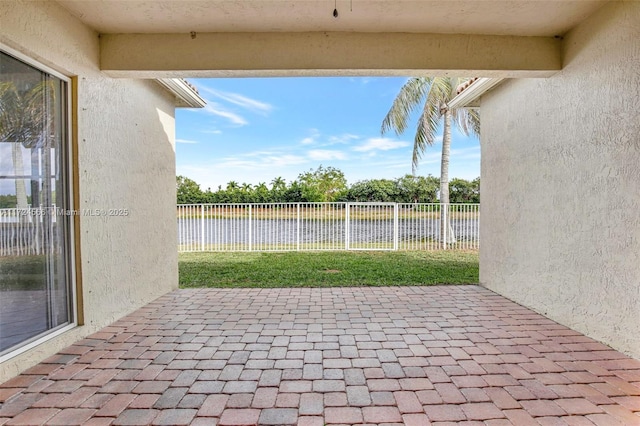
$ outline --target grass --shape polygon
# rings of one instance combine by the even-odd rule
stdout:
[[[478,253],[474,251],[418,251],[396,252],[339,251],[335,252],[238,253],[180,253],[179,258],[180,288],[213,287],[326,287],[349,286],[386,286],[452,284],[473,284],[479,281]]]
[[[44,255],[27,255],[25,256],[12,256],[0,257],[0,272],[2,275],[2,280],[0,280],[0,291],[19,290],[39,290],[44,288],[45,284],[45,262],[46,260]]]

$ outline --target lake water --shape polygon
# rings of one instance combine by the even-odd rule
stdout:
[[[253,245],[270,244],[296,244],[299,240],[300,244],[324,243],[344,244],[347,226],[344,220],[334,221],[301,219],[298,224],[297,219],[263,220],[235,219],[204,219],[204,227],[200,218],[178,219],[178,232],[179,244],[201,244],[203,233],[205,237],[204,244],[249,244],[249,234]],[[362,244],[394,244],[394,220],[349,220],[349,239],[352,247]],[[436,219],[409,220],[398,219],[398,241],[412,241],[439,240],[440,232],[440,221]],[[466,219],[464,220],[451,220],[450,225],[457,241],[478,241],[479,223],[477,219]]]

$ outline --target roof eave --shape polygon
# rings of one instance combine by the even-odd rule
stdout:
[[[460,93],[453,98],[449,103],[449,107],[454,108],[478,108],[480,105],[479,101],[481,96],[498,85],[505,79],[503,78],[480,78],[472,83]]]
[[[163,78],[155,80],[161,85],[174,95],[176,100],[175,106],[185,108],[201,108],[206,105],[206,101],[188,84],[183,79],[177,78]]]

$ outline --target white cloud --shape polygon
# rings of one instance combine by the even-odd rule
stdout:
[[[450,158],[458,160],[476,160],[481,158],[480,146],[473,146],[475,147],[470,147],[458,149],[451,149],[450,154]]]
[[[311,150],[307,153],[309,158],[316,161],[337,160],[346,160],[347,158],[344,152],[333,150]]]
[[[176,143],[191,144],[196,144],[200,143],[198,141],[182,139],[176,139],[175,141]]]
[[[210,134],[222,134],[222,131],[217,129],[212,129],[214,130],[202,130],[201,133]]]
[[[347,133],[343,134],[329,137],[328,141],[330,143],[326,145],[339,144],[345,144],[351,142],[349,141],[360,139],[360,137],[356,135]]]
[[[194,180],[201,185],[202,189],[210,188],[214,191],[220,186],[224,188],[229,181],[234,180],[240,183],[247,183],[255,185],[261,182],[270,183],[276,176],[280,176],[287,181],[291,181],[295,180],[300,172],[300,165],[282,168],[275,175],[273,169],[267,168],[263,168],[247,170],[241,167],[241,174],[234,173],[233,169],[217,167],[212,167],[208,164],[190,164],[188,165],[177,165],[177,174],[186,176]]]
[[[384,168],[389,169],[405,169],[410,170],[410,164],[408,167],[409,162],[401,162],[397,163],[391,163],[384,165]]]
[[[270,104],[247,97],[238,93],[226,92],[205,87],[200,87],[203,91],[215,97],[236,105],[248,110],[264,114],[268,113],[273,110],[273,106]]]
[[[287,154],[285,155],[273,155],[265,158],[262,162],[263,167],[268,167],[268,168],[302,164],[309,162],[307,159],[301,156]]]
[[[238,155],[237,158],[247,157],[252,158],[258,157],[261,158],[267,158],[271,156],[279,156],[284,154],[284,151],[276,149],[271,149],[273,150],[263,150],[253,151],[241,154]]]
[[[257,169],[269,169],[273,171],[274,168],[283,167],[307,163],[308,159],[302,156],[289,154],[283,154],[275,152],[260,151],[244,154],[246,155],[225,158],[221,161],[214,164],[213,167],[226,168],[240,168],[252,170]]]
[[[309,145],[315,143],[315,141],[314,137],[304,137],[300,142],[300,144],[305,145]]]
[[[405,147],[410,145],[405,141],[400,141],[387,138],[371,138],[363,143],[353,148],[354,151],[362,152],[377,151],[386,151]]]
[[[202,109],[207,113],[218,116],[224,118],[228,120],[232,123],[238,125],[243,126],[248,124],[248,122],[245,118],[226,109],[222,106],[214,102],[207,101],[207,105]]]
[[[304,156],[291,154],[274,150],[270,151],[262,150],[239,155],[225,157],[211,163],[194,162],[187,164],[177,164],[177,174],[186,176],[198,182],[203,189],[210,188],[215,189],[220,185],[224,187],[228,181],[234,180],[243,183],[257,184],[261,182],[269,182],[278,175],[288,180],[294,180],[302,169],[301,165],[309,163],[309,159]]]
[[[316,129],[312,127],[309,131],[310,135],[302,139],[300,142],[301,145],[311,145],[316,143],[319,136],[320,136],[320,132]]]
[[[410,159],[392,159],[388,161],[383,160],[371,161],[366,164],[369,169],[374,168],[377,170],[401,169],[405,169],[407,174],[411,169],[411,164]],[[399,175],[394,177],[401,177]]]

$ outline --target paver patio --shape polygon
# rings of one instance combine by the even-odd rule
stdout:
[[[332,288],[328,289],[208,289],[175,291],[81,341],[0,386],[0,424],[177,425],[322,425],[326,424],[487,425],[640,425],[640,362],[626,356],[478,286],[435,286],[425,287]]]

